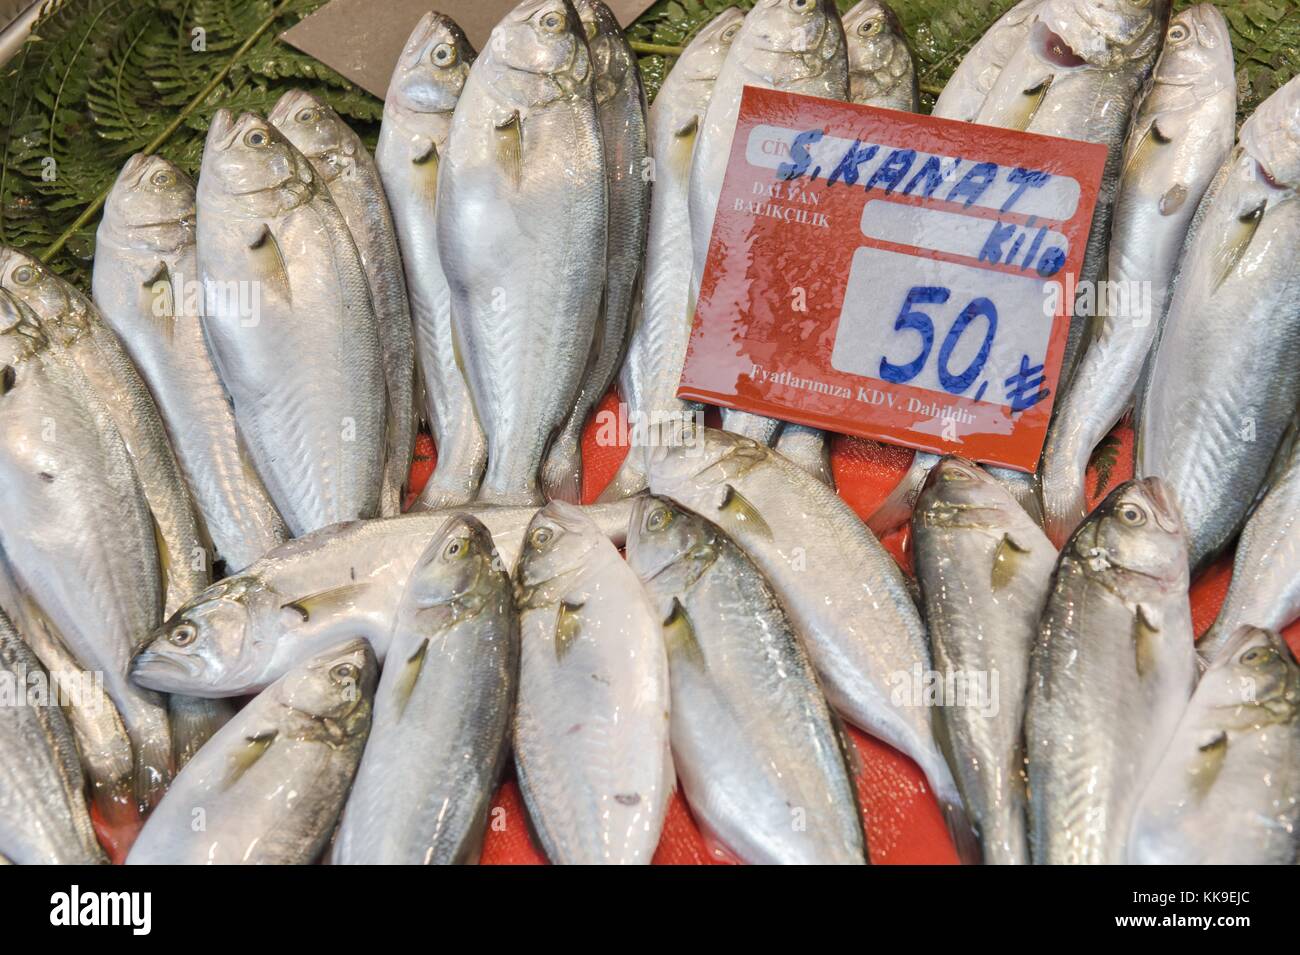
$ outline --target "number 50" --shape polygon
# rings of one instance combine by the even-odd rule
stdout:
[[[988,358],[997,328],[997,309],[988,298],[980,296],[972,299],[960,313],[949,329],[942,343],[937,360],[937,373],[941,386],[950,394],[963,394],[978,377]],[[901,384],[912,380],[923,370],[933,348],[935,333],[934,320],[926,313],[915,308],[919,304],[945,304],[951,295],[949,288],[933,286],[913,286],[908,292],[894,324],[894,331],[916,331],[921,339],[921,350],[913,360],[898,365],[881,356],[879,375],[883,380]],[[959,374],[953,374],[949,367],[951,355],[969,325],[982,315],[988,322],[984,340],[977,354],[968,367]]]

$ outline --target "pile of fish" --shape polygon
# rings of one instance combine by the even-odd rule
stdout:
[[[1300,271],[1300,78],[1277,90],[1237,131],[1233,56],[1224,17],[1208,3],[1169,16],[1166,0],[1023,0],[970,49],[937,102],[936,116],[1104,143],[1110,152],[1080,280],[1150,283],[1144,307],[1073,318],[1056,409],[1038,476],[923,454],[869,523],[835,493],[826,434],[734,410],[708,429],[675,393],[743,87],[762,86],[903,111],[919,109],[916,74],[898,17],[880,0],[863,0],[841,18],[832,0],[765,0],[720,14],[690,38],[649,110],[632,48],[601,0],[524,0],[477,55],[455,22],[431,12],[417,24],[394,70],[375,156],[329,107],[303,91],[286,94],[266,116],[216,112],[196,182],[161,156],[132,156],[107,197],[89,297],[17,249],[0,249],[0,692],[0,855],[11,863],[104,862],[97,826],[129,863],[449,863],[477,861],[502,777],[514,771],[537,845],[553,863],[649,863],[678,783],[700,830],[740,862],[865,864],[869,858],[849,724],[909,756],[925,775],[962,861],[987,863],[1296,862],[1300,844],[1300,668],[1279,632],[1300,613]],[[581,432],[615,382],[630,420],[648,422],[598,503],[581,507]],[[1136,407],[1137,473],[1090,510],[1084,480],[1093,450]],[[1230,593],[1198,657],[1187,593],[1191,577],[1238,538]],[[433,434],[438,467],[413,504],[407,480],[419,425]],[[910,521],[914,581],[877,537]],[[904,692],[923,673],[933,693]]]

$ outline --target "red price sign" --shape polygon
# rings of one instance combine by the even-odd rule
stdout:
[[[746,88],[720,197],[679,396],[827,429],[1024,470],[1034,470],[1046,434],[1068,330],[1068,310],[1082,260],[1107,152],[1102,146],[755,88]]]

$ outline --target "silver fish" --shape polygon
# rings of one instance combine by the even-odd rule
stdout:
[[[1132,403],[1141,370],[1151,350],[1171,297],[1178,260],[1191,219],[1208,185],[1231,150],[1234,137],[1236,93],[1231,40],[1223,15],[1209,3],[1186,9],[1173,18],[1148,89],[1137,110],[1127,137],[1112,223],[1106,277],[1110,287],[1126,297],[1101,311],[1069,388],[1057,406],[1042,457],[1042,490],[1047,531],[1057,545],[1064,542],[1087,513],[1085,474],[1094,449]]]
[[[854,725],[912,757],[928,777],[964,857],[977,854],[954,781],[933,734],[932,718],[923,701],[907,699],[894,689],[918,667],[930,670],[930,655],[924,628],[900,568],[846,503],[834,491],[776,453],[751,440],[722,431],[703,429],[692,443],[678,448],[657,447],[651,461],[650,486],[652,493],[666,497],[718,524],[764,572],[804,641],[832,706]]]
[[[1300,274],[1294,266],[1300,239],[1300,77],[1272,94],[1242,126],[1238,144],[1201,204],[1185,250],[1174,295],[1138,410],[1137,471],[1166,479],[1178,502],[1188,529],[1190,557],[1194,571],[1210,559],[1234,536],[1262,485],[1275,452],[1300,400]]]
[[[599,500],[611,500],[637,493],[646,486],[646,457],[665,426],[670,429],[687,419],[697,406],[676,397],[693,318],[691,289],[692,247],[684,238],[690,234],[688,184],[695,143],[723,60],[740,27],[744,14],[729,6],[701,28],[674,63],[649,110],[649,143],[655,171],[649,218],[643,293],[638,318],[619,377],[619,391],[632,427],[632,441],[626,458]]]
[[[581,436],[588,417],[612,385],[622,363],[632,312],[639,292],[646,246],[651,191],[645,96],[636,59],[612,10],[599,0],[573,0],[586,32],[594,70],[594,90],[603,143],[608,193],[608,214],[605,291],[591,355],[572,412],[549,450],[543,468],[543,485],[547,498],[579,503],[581,492]]]
[[[608,199],[601,131],[594,94],[593,66],[579,18],[569,0],[526,0],[505,16],[472,67],[459,100],[439,173],[438,248],[451,291],[454,335],[488,445],[488,464],[479,499],[492,504],[542,503],[537,474],[552,437],[562,428],[578,393],[597,329],[604,286]]]
[[[1223,646],[1223,653],[1201,678],[1134,819],[1127,861],[1137,864],[1295,865],[1300,851],[1300,669],[1285,642],[1275,632],[1244,626]]]
[[[1151,69],[1160,45],[1169,0],[1047,0],[1038,9],[1025,42],[1007,63],[974,120],[978,123],[1104,144],[1108,147],[1108,158],[1093,214],[1091,229],[1078,281],[1083,288],[1092,285],[1104,264],[1114,198],[1121,167],[1122,147],[1131,109]],[[1060,377],[1061,387],[1068,386],[1087,324],[1087,317],[1077,312],[1072,316]]]
[[[409,476],[417,428],[414,393],[415,349],[405,276],[393,219],[374,158],[354,130],[331,108],[304,90],[290,90],[282,95],[266,118],[299,150],[326,185],[356,245],[373,302],[387,394],[388,417],[384,483],[379,516],[392,516],[401,513]]]
[[[0,286],[22,300],[35,313],[54,353],[76,367],[76,378],[95,393],[91,398],[103,408],[124,442],[155,523],[164,598],[163,613],[170,612],[206,586],[211,574],[210,551],[153,397],[125,348],[88,297],[33,259],[13,249],[0,249]]]
[[[367,641],[355,639],[334,646],[293,668],[240,711],[185,767],[144,827],[127,857],[126,864],[310,864],[322,853],[345,801],[369,732],[378,665]]]
[[[0,530],[8,589],[24,595],[22,623],[42,640],[63,645],[83,669],[102,674],[103,684],[130,735],[135,758],[135,798],[144,805],[154,802],[172,774],[171,740],[164,703],[155,693],[139,689],[127,680],[128,661],[139,637],[157,624],[163,598],[155,539],[155,525],[129,453],[106,408],[71,359],[56,352],[32,310],[11,293],[0,291]],[[9,276],[21,284],[28,277],[21,266]]]
[[[937,99],[932,116],[968,122],[973,122],[1008,62],[1027,40],[1038,10],[1045,0],[1022,0],[998,19],[963,57]]]
[[[830,487],[836,487],[831,465],[829,435],[822,430],[789,422],[783,422],[773,444],[774,450]]]
[[[964,688],[965,700],[949,700],[938,710],[939,735],[988,864],[1025,864],[1029,862],[1022,726],[1030,656],[1058,554],[1041,530],[998,481],[970,462],[948,456],[931,470],[913,516],[914,561],[936,670],[946,687]]]
[[[727,53],[702,122],[693,156],[689,185],[690,236],[693,248],[692,265],[692,302],[698,299],[718,201],[730,153],[744,86],[773,89],[845,101],[849,90],[846,42],[840,18],[833,0],[759,0],[747,14]],[[781,422],[734,409],[723,410],[723,428],[770,445]]]
[[[107,322],[119,336],[153,394],[183,475],[216,554],[228,571],[237,571],[289,536],[248,455],[203,338],[195,242],[194,182],[162,157],[137,153],[128,160],[108,197],[97,234],[93,288],[95,300]]]
[[[860,104],[916,112],[919,108],[919,94],[913,59],[899,18],[892,8],[881,0],[861,0],[842,16],[849,62],[849,101]]]
[[[518,666],[518,628],[511,580],[484,525],[471,516],[456,513],[447,519],[411,572],[396,614],[388,667],[384,668],[376,694],[371,734],[332,850],[335,864],[435,864],[476,861],[481,846],[492,798],[507,757]]]
[[[846,764],[842,732],[824,698],[810,660],[794,628],[761,572],[715,524],[657,498],[639,500],[628,534],[628,561],[648,590],[661,620],[671,674],[671,736],[674,762],[697,822],[743,861],[752,864],[863,864],[867,850],[853,781]]]
[[[1293,436],[1275,480],[1244,527],[1236,547],[1230,585],[1214,625],[1197,646],[1208,659],[1216,658],[1227,642],[1243,625],[1279,631],[1300,616],[1300,441]]]
[[[104,859],[87,812],[84,796],[84,779],[73,738],[61,709],[51,693],[43,700],[26,697],[45,675],[41,665],[4,614],[0,612],[0,676],[9,686],[9,692],[20,694],[18,703],[0,706],[0,768],[0,856],[15,864],[100,864]]]
[[[548,858],[555,864],[649,864],[658,842],[674,780],[669,744],[669,694],[667,662],[657,616],[637,576],[594,522],[573,506],[557,501],[540,510],[529,526],[515,578],[520,631],[519,693],[514,727],[514,749],[518,781],[530,817]]]
[[[132,663],[132,676],[140,685],[215,698],[259,691],[296,663],[342,638],[361,635],[370,640],[382,661],[392,635],[397,601],[419,557],[453,511],[411,513],[403,517],[337,525],[282,545],[235,577],[216,583],[157,629]],[[478,519],[488,527],[506,569],[514,568],[527,526],[538,509],[534,506],[503,507],[475,506],[457,509]],[[631,500],[582,509],[617,543],[624,539]]]
[[[392,212],[403,260],[414,330],[417,362],[423,386],[424,410],[437,450],[437,466],[420,495],[421,505],[429,510],[468,502],[476,496],[488,450],[463,372],[456,358],[451,321],[451,295],[439,256],[435,218],[438,175],[442,156],[446,150],[454,109],[476,53],[459,27],[446,16],[430,11],[417,23],[396,65],[385,102],[375,159]]]
[[[1196,665],[1187,589],[1186,539],[1171,494],[1157,478],[1129,481],[1112,492],[1077,530],[1061,553],[1031,659],[1025,729],[1029,779],[1031,853],[1034,864],[1103,864],[1123,862],[1129,830],[1140,797],[1172,737],[1195,682]]]
[[[205,334],[258,472],[292,533],[297,536],[338,521],[376,516],[381,501],[387,431],[385,385],[376,316],[360,255],[339,209],[306,159],[269,122],[250,112],[235,119],[228,110],[218,110],[209,127],[197,191],[199,271],[206,293]]]

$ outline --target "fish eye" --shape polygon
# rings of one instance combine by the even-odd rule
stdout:
[[[1178,43],[1188,38],[1190,32],[1186,26],[1180,23],[1170,27],[1167,34],[1167,39],[1169,42]]]
[[[550,542],[554,535],[552,529],[548,527],[543,526],[535,529],[532,533],[530,539],[533,546],[539,548],[544,546]]]
[[[252,129],[244,136],[244,143],[250,147],[259,148],[266,146],[269,142],[269,137],[265,131],[261,129]]]
[[[959,467],[951,467],[944,469],[942,475],[943,481],[964,482],[974,481],[974,477],[967,469]]]
[[[30,285],[37,279],[37,271],[33,266],[27,265],[20,265],[12,274],[12,278],[14,282],[20,285]]]
[[[673,521],[673,516],[670,510],[665,507],[660,507],[651,512],[646,523],[647,529],[651,531],[658,531],[667,527]]]
[[[1242,664],[1254,667],[1262,665],[1268,662],[1275,656],[1275,652],[1269,647],[1256,646],[1250,648],[1243,652],[1239,659]]]
[[[299,123],[307,124],[315,122],[318,117],[318,111],[314,108],[309,107],[303,109],[298,113],[296,118]]]
[[[186,647],[194,643],[198,635],[196,627],[188,623],[182,623],[173,628],[168,635],[168,641],[173,645],[179,647]]]
[[[598,30],[596,23],[593,21],[584,21],[584,31],[588,41],[594,40],[597,34]]]
[[[723,42],[730,42],[740,30],[740,23],[735,23],[730,26],[722,33],[721,38]]]
[[[452,65],[456,60],[456,51],[454,46],[449,43],[439,43],[431,52],[430,58],[433,63],[438,66],[444,67]]]
[[[150,180],[153,185],[161,187],[170,186],[175,182],[175,178],[171,171],[166,169],[160,169],[151,176]]]
[[[352,683],[356,681],[358,674],[358,669],[354,664],[348,663],[340,663],[331,668],[329,672],[329,676],[335,683],[340,685]]]
[[[1117,515],[1120,521],[1127,526],[1136,527],[1143,525],[1146,521],[1146,516],[1143,510],[1135,504],[1129,503],[1125,503],[1118,508]]]
[[[1130,4],[1135,7],[1140,8],[1144,8],[1150,5],[1150,0],[1129,0]]]
[[[447,544],[443,552],[443,558],[447,560],[458,558],[468,551],[468,543],[466,539],[462,538],[452,538]]]
[[[802,12],[810,8],[814,4],[814,0],[789,0],[789,6],[793,11]]]
[[[879,18],[870,18],[862,22],[858,29],[858,33],[862,36],[869,37],[876,35],[881,32],[883,25],[883,20]]]
[[[567,24],[565,15],[558,11],[550,11],[541,17],[539,22],[542,28],[546,31],[556,33],[560,32],[566,28]]]

